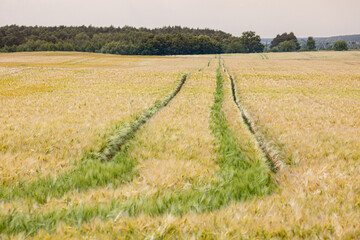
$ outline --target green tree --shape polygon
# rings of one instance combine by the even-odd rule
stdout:
[[[243,47],[245,51],[245,53],[252,53],[259,52],[263,52],[265,46],[261,43],[261,39],[259,35],[256,35],[254,31],[245,31],[247,32],[243,32],[241,38],[240,37],[240,42]]]
[[[316,49],[315,41],[313,37],[309,36],[311,37],[308,37],[307,44],[306,42],[307,49],[312,51]]]
[[[240,43],[240,41],[236,41],[235,40],[231,41],[227,46],[226,49],[226,53],[241,53],[245,52],[245,48],[244,48],[243,44]]]
[[[334,47],[333,47],[335,51],[344,51],[348,50],[348,45],[346,41],[344,40],[339,40],[341,41],[337,41],[334,43]]]
[[[76,50],[83,51],[87,50],[86,49],[86,46],[88,42],[90,39],[88,35],[84,32],[80,32],[82,33],[79,33],[75,36],[74,41]]]
[[[281,42],[289,41],[293,41],[294,42],[296,46],[296,50],[300,49],[300,44],[299,44],[297,39],[293,32],[290,32],[288,35],[286,32],[280,35],[278,34],[272,41],[270,47],[273,48],[274,48],[280,45]]]
[[[285,42],[281,42],[278,47],[280,52],[291,52],[296,51],[296,46],[295,42],[291,41],[283,41]]]

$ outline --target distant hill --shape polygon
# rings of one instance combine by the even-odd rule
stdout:
[[[326,40],[330,42],[336,42],[334,41],[344,40],[349,42],[352,41],[356,42],[360,42],[360,34],[355,34],[353,35],[344,35],[328,37],[314,37],[315,40],[319,40],[321,41]],[[264,43],[268,42],[268,43],[272,41],[274,39],[272,38],[263,38],[260,40]],[[306,38],[298,38],[298,40],[302,40],[306,41],[308,39]]]
[[[333,42],[341,40],[344,40],[348,42],[360,42],[360,34],[355,34],[353,35],[345,35],[339,36],[325,37],[321,37],[315,38],[315,40],[319,40],[321,41],[325,40],[329,42]]]
[[[261,42],[265,44],[265,43],[269,43],[274,39],[272,38],[263,38],[262,37]]]
[[[315,41],[316,41],[316,45],[319,50],[325,49],[330,47],[337,41],[341,40],[345,40],[348,44],[350,48],[356,48],[356,46],[359,46],[360,42],[360,34],[355,34],[351,35],[345,35],[326,37],[314,37]],[[261,41],[264,44],[268,43],[267,44],[269,45],[273,39],[274,38],[262,38]],[[307,38],[298,38],[300,45],[302,45],[306,44]]]
[[[323,50],[321,49],[326,49],[333,46],[333,45],[336,41],[343,40],[347,42],[349,47],[352,48],[356,48],[359,46],[360,42],[360,34],[355,34],[357,35],[350,35],[336,36],[319,38],[315,38],[316,42],[316,45],[318,49]]]

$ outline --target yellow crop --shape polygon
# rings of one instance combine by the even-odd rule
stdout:
[[[83,152],[91,148],[97,148],[112,125],[129,119],[168,94],[174,87],[179,76],[186,71],[190,74],[184,86],[169,104],[151,118],[136,134],[130,145],[130,156],[137,161],[134,178],[117,188],[108,185],[82,192],[72,191],[57,199],[52,197],[45,205],[38,204],[27,198],[1,203],[1,214],[8,214],[15,208],[22,213],[30,215],[34,213],[46,214],[55,209],[70,209],[99,204],[110,204],[114,201],[132,201],[150,196],[161,196],[173,192],[181,194],[195,185],[206,186],[218,178],[217,149],[216,140],[210,129],[210,117],[216,85],[216,67],[218,59],[211,56],[135,57],[77,53],[18,53],[0,55],[0,175],[3,182],[17,183],[20,179],[33,179],[39,175],[56,174],[66,171],[79,161]],[[35,239],[52,238],[58,239],[73,238],[98,239],[128,238],[141,239],[175,238],[190,239],[303,239],[356,239],[360,237],[360,136],[360,54],[350,52],[320,52],[233,54],[221,56],[228,72],[234,77],[238,101],[253,119],[256,129],[270,145],[275,147],[284,165],[278,172],[271,174],[279,185],[271,195],[256,196],[251,200],[232,202],[218,210],[195,213],[191,211],[181,215],[142,213],[131,218],[122,212],[111,212],[107,218],[96,217],[77,225],[72,222],[60,222],[51,233],[41,229],[31,236]],[[241,149],[251,158],[267,161],[254,136],[247,127],[234,103],[229,79],[224,73],[224,97],[223,108],[229,127],[237,139]],[[25,236],[21,233],[13,237],[21,238]]]

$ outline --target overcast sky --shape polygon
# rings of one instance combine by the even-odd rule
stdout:
[[[299,37],[315,36],[319,37],[350,34],[360,34],[360,0],[100,0],[0,0],[0,26],[13,24],[24,25],[40,25],[44,26],[63,25],[124,26],[147,27],[152,28],[156,27],[180,25],[181,26],[217,29],[225,31],[235,35],[241,35],[242,31],[253,30],[262,37],[274,37],[279,33],[292,31]]]

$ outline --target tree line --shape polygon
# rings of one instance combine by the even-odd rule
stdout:
[[[287,33],[286,32],[280,35],[279,33],[273,40],[272,39],[270,46],[267,50],[267,51],[272,52],[284,52],[305,51],[315,51],[317,50],[316,43],[315,39],[311,36],[307,39],[306,43],[301,46],[300,45],[297,38],[293,32]],[[348,46],[347,42],[343,40],[340,40],[335,42],[332,46],[329,46],[326,50],[344,51],[348,50]]]
[[[260,36],[252,31],[243,32],[241,37],[237,37],[219,30],[189,28],[176,26],[151,29],[145,28],[136,28],[128,26],[122,27],[66,26],[45,27],[41,26],[24,26],[11,25],[0,27],[0,52],[39,51],[78,51],[117,54],[130,55],[170,55],[205,54],[234,53],[253,53],[266,51],[275,52],[312,51],[317,50],[314,37],[309,37],[306,42],[300,45],[298,40],[293,32],[287,33],[279,34],[274,38],[269,46],[262,45]],[[346,41],[337,41],[329,50],[347,50],[348,48]]]
[[[197,29],[175,26],[152,29],[142,28],[136,28],[127,26],[123,27],[104,27],[82,26],[75,27],[71,26],[41,27],[43,26],[23,26],[12,25],[0,27],[0,52],[7,52],[30,51],[77,51],[132,55],[168,55],[191,54],[243,53],[263,52],[264,46],[261,42],[261,38],[252,31],[244,32],[241,37],[236,37],[222,31],[207,29]]]

